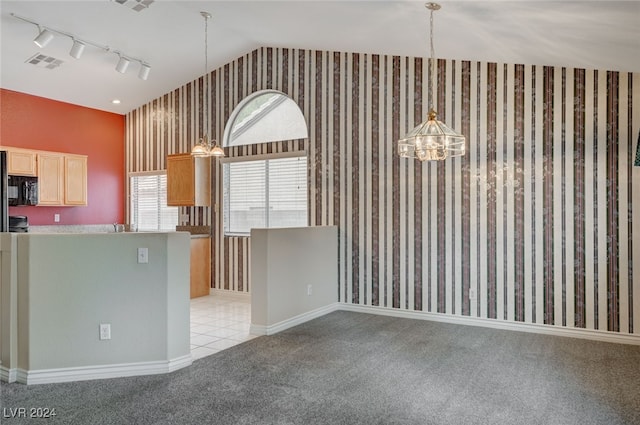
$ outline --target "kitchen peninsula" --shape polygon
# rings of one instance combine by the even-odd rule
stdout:
[[[94,233],[74,234],[0,233],[0,378],[4,381],[32,384],[163,373],[191,365],[189,334],[189,259],[190,238],[187,232],[151,233],[128,233]]]

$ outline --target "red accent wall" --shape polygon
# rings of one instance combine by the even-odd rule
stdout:
[[[124,221],[125,175],[125,116],[3,89],[0,89],[0,145],[50,151],[88,155],[88,207],[9,207],[10,215],[27,215],[31,225],[74,224],[104,224]],[[54,223],[54,217],[56,213],[60,214],[60,223]]]

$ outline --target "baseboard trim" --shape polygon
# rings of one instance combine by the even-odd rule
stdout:
[[[634,345],[640,345],[640,335],[620,334],[604,331],[593,330],[516,322],[510,322],[493,319],[476,318],[465,316],[457,316],[434,313],[402,310],[371,306],[339,303],[338,310],[397,317],[441,322],[455,324],[484,327],[505,330],[535,333],[616,343]]]
[[[169,373],[188,366],[192,364],[193,360],[191,354],[189,354],[167,361],[142,362],[138,363],[66,368],[34,370],[29,370],[17,369],[16,383],[17,382],[29,385],[55,383],[101,379],[148,375]]]
[[[3,366],[0,366],[0,381],[10,383],[15,382],[17,378],[17,369],[10,369]]]
[[[253,335],[265,336],[263,335],[272,335],[290,328],[335,311],[338,309],[338,303],[336,302],[302,314],[290,318],[272,325],[257,325],[252,323],[250,327],[250,333]]]
[[[210,295],[220,295],[226,297],[235,298],[239,300],[246,301],[251,301],[251,294],[248,292],[241,292],[221,289],[211,288],[210,291]]]

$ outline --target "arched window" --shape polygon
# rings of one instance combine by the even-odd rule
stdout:
[[[275,90],[263,90],[252,94],[243,99],[233,111],[225,128],[223,139],[223,146],[236,146],[287,140],[307,138],[308,134],[307,124],[299,107],[293,100],[283,93]]]
[[[251,228],[290,227],[308,226],[308,159],[305,151],[223,158],[223,212],[224,230],[226,235],[248,235]],[[308,137],[308,129],[303,115],[296,103],[283,93],[272,90],[264,90],[250,95],[239,104],[233,112],[226,126],[223,138],[223,146],[228,147],[280,141],[294,140]]]

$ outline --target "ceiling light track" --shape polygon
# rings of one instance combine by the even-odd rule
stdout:
[[[73,44],[70,50],[69,55],[78,60],[83,53],[85,46],[88,45],[108,53],[112,53],[118,56],[119,60],[115,68],[115,70],[121,73],[125,73],[130,62],[134,61],[140,63],[140,69],[137,77],[143,80],[147,80],[152,66],[142,59],[134,57],[123,52],[112,48],[111,47],[78,37],[71,33],[46,26],[27,18],[11,13],[10,15],[25,22],[32,24],[38,27],[39,33],[33,42],[41,48],[45,47],[54,37],[54,34],[61,35],[71,39]]]

